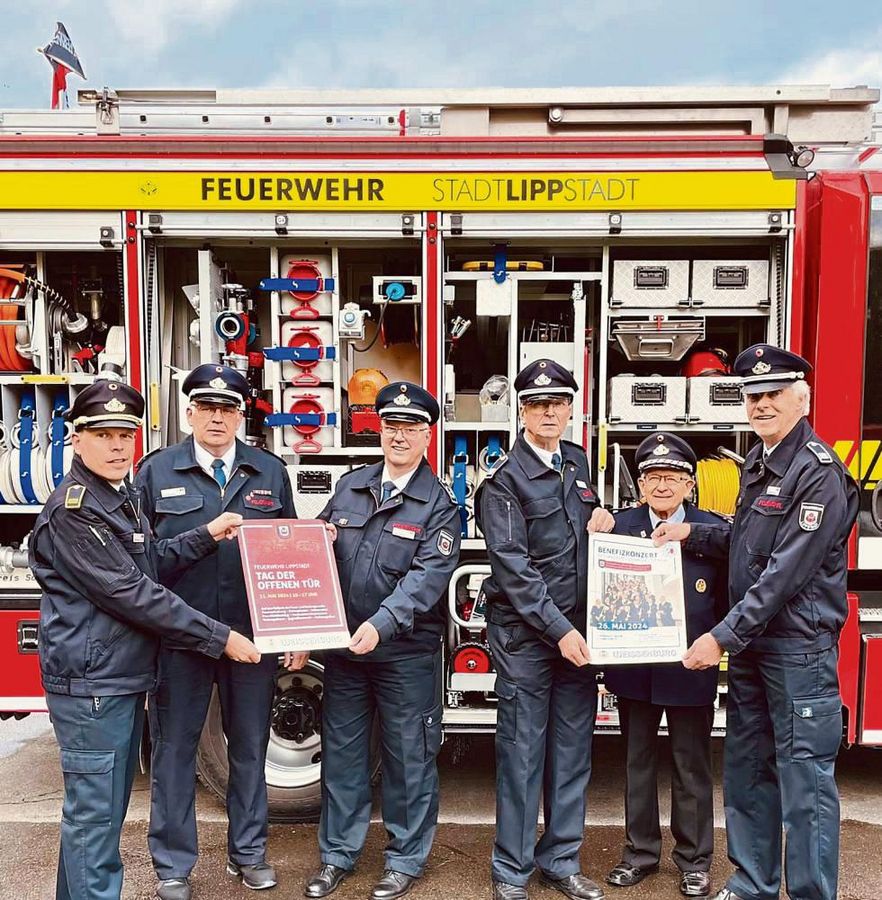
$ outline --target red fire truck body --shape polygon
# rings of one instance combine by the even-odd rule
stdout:
[[[51,113],[5,112],[0,127],[0,312],[0,404],[4,434],[0,451],[0,637],[3,715],[45,711],[37,658],[39,590],[26,567],[26,538],[42,501],[66,468],[64,427],[55,422],[83,384],[114,368],[148,397],[140,453],[177,441],[185,432],[178,381],[195,363],[221,360],[250,372],[257,401],[249,411],[247,438],[279,453],[288,464],[301,516],[321,510],[342,471],[380,457],[364,391],[378,380],[419,379],[445,406],[428,453],[439,476],[462,484],[463,554],[450,590],[444,726],[452,736],[494,729],[493,664],[484,644],[479,582],[488,569],[470,503],[476,484],[517,433],[517,409],[504,385],[495,393],[487,386],[544,354],[571,367],[582,389],[570,433],[585,446],[605,502],[616,507],[635,500],[628,486],[633,450],[648,431],[673,428],[688,438],[708,467],[696,500],[717,510],[734,501],[737,465],[753,439],[724,375],[716,393],[678,367],[690,347],[723,347],[730,356],[759,339],[790,347],[813,363],[811,421],[862,485],[862,511],[850,547],[849,616],[839,644],[847,743],[882,745],[882,662],[882,398],[875,385],[882,358],[882,158],[872,140],[875,91],[786,88],[720,91],[519,92],[404,98],[357,98],[83,93],[79,110]],[[315,813],[321,737],[304,724],[303,710],[320,713],[321,664],[316,660],[302,677],[281,676],[267,771],[275,815],[297,818]],[[223,783],[222,737],[216,708],[207,727],[200,769],[215,789]],[[617,727],[613,700],[598,713],[600,730]],[[305,417],[267,428],[261,410]],[[300,289],[263,289],[262,280],[300,279]],[[26,459],[20,436],[32,421],[33,451]],[[718,731],[723,729],[725,686],[723,677]]]

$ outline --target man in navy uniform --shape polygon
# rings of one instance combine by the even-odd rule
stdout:
[[[268,653],[257,666],[246,667],[228,659],[213,660],[176,646],[162,646],[158,683],[148,709],[152,736],[151,811],[148,842],[158,880],[157,895],[162,900],[188,900],[191,894],[189,878],[198,856],[195,804],[195,768],[197,748],[213,690],[216,684],[229,756],[227,870],[255,890],[276,885],[274,869],[266,860],[268,817],[265,765],[278,658]],[[203,364],[192,370],[181,386],[189,401],[185,414],[193,434],[175,446],[148,454],[139,468],[136,482],[142,490],[145,512],[159,538],[172,538],[226,511],[254,520],[296,517],[291,486],[283,461],[267,451],[247,445],[237,438],[249,387],[243,374],[223,365]],[[253,636],[238,542],[224,545],[219,553],[194,565],[168,583],[189,605],[230,625],[248,636]]]
[[[496,740],[497,776],[496,837],[491,866],[494,899],[526,900],[528,879],[538,865],[543,883],[576,900],[601,900],[603,889],[580,872],[579,854],[584,832],[586,790],[590,774],[591,746],[597,703],[597,685],[586,642],[587,525],[598,506],[584,449],[561,438],[571,418],[577,383],[570,372],[553,360],[541,359],[528,364],[514,379],[523,428],[505,460],[497,465],[480,486],[476,499],[477,522],[485,537],[492,573],[483,583],[489,606],[488,636],[497,674],[495,690],[498,697]],[[544,795],[545,830],[537,845],[535,839],[540,793]],[[594,523],[612,525],[612,515],[600,508]]]
[[[213,553],[224,538],[234,538],[241,516],[227,513],[169,540],[155,540],[142,509],[140,494],[127,483],[144,406],[142,395],[125,384],[100,379],[77,394],[68,417],[73,426],[73,465],[36,520],[30,547],[30,564],[42,589],[39,649],[42,682],[60,751],[65,784],[56,900],[119,900],[124,877],[118,845],[138,758],[146,692],[154,688],[159,635],[213,659],[223,654],[245,663],[261,659],[250,640],[191,607],[157,582]]]
[[[370,751],[372,724],[378,716],[382,759],[382,815],[388,837],[384,874],[371,891],[371,900],[391,900],[404,896],[423,873],[435,833],[438,807],[438,781],[436,758],[441,742],[441,646],[447,585],[459,558],[459,512],[454,500],[423,458],[440,411],[436,399],[414,383],[396,382],[385,386],[376,397],[384,461],[345,474],[320,517],[335,526],[335,554],[352,641],[347,649],[324,654],[322,805],[319,838],[321,866],[306,882],[305,896],[318,899],[333,892],[354,867],[365,842],[371,812]]]
[[[787,834],[785,857],[786,890],[792,900],[833,900],[838,892],[839,800],[833,771],[842,733],[841,705],[837,675],[838,637],[846,616],[847,541],[858,511],[858,488],[830,446],[820,441],[805,418],[809,410],[808,363],[796,354],[760,343],[740,353],[734,371],[741,378],[750,425],[762,440],[747,455],[733,524],[661,523],[652,536],[658,541],[683,540],[688,551],[729,558],[729,612],[723,620],[693,642],[683,660],[688,669],[715,667],[725,649],[729,655],[724,787],[729,858],[737,869],[715,900],[771,900],[778,897],[781,880],[782,824]]]
[[[684,896],[706,896],[710,889],[710,871],[713,849],[713,793],[711,740],[718,671],[714,666],[701,671],[686,671],[680,663],[625,665],[606,668],[605,687],[617,696],[620,722],[626,746],[625,812],[626,845],[620,863],[606,876],[609,884],[625,887],[635,885],[659,867],[662,842],[658,803],[658,731],[663,713],[666,719],[673,762],[671,828],[675,841],[673,860],[681,871],[680,890]],[[660,522],[721,524],[720,517],[697,509],[687,499],[695,485],[696,456],[690,446],[677,435],[661,432],[644,439],[635,452],[643,505],[616,513],[613,533],[648,538]],[[726,581],[720,562],[686,550],[682,555],[687,637],[690,642],[713,627],[728,607]],[[650,605],[645,603],[645,625],[664,624],[650,619]]]

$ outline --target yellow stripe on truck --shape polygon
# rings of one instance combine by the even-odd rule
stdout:
[[[551,210],[592,211],[615,210],[758,210],[795,208],[796,181],[775,179],[767,171],[579,172],[456,172],[305,172],[73,171],[0,172],[0,208],[28,210],[269,210],[325,211],[342,210],[472,210]]]

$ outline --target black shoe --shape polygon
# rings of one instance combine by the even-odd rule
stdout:
[[[561,879],[554,879],[541,872],[540,877],[541,884],[559,891],[572,900],[603,900],[604,892],[602,888],[586,876],[580,873],[574,874]]]
[[[227,864],[227,873],[232,876],[241,878],[243,886],[252,890],[263,890],[275,887],[277,883],[274,869],[270,864],[263,862],[252,864],[238,864],[228,859]]]
[[[682,872],[679,889],[682,895],[689,897],[704,897],[709,895],[711,881],[709,873],[704,871]]]
[[[190,900],[191,896],[191,890],[189,878],[177,878],[160,880],[156,888],[155,895],[160,900]]]
[[[303,895],[308,898],[323,898],[333,893],[350,873],[348,870],[329,864],[323,864],[320,869],[310,877],[304,888]]]
[[[612,885],[622,887],[628,887],[633,886],[639,883],[650,874],[658,871],[658,865],[645,868],[632,865],[622,861],[613,868],[606,877],[606,882]]]
[[[417,877],[393,870],[386,870],[381,878],[374,886],[370,895],[371,900],[395,900],[406,895],[417,881]]]
[[[718,892],[712,900],[744,900],[740,896],[736,894],[726,887],[725,887]]]
[[[508,883],[493,881],[493,900],[529,900],[526,886],[514,885]]]

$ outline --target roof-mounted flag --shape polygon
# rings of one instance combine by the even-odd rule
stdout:
[[[63,94],[64,108],[68,106],[66,87],[66,78],[68,73],[72,72],[85,80],[86,76],[71,40],[63,23],[57,21],[55,34],[50,42],[44,48],[38,48],[38,52],[42,53],[53,67],[52,100],[51,105],[52,109],[60,108]]]

